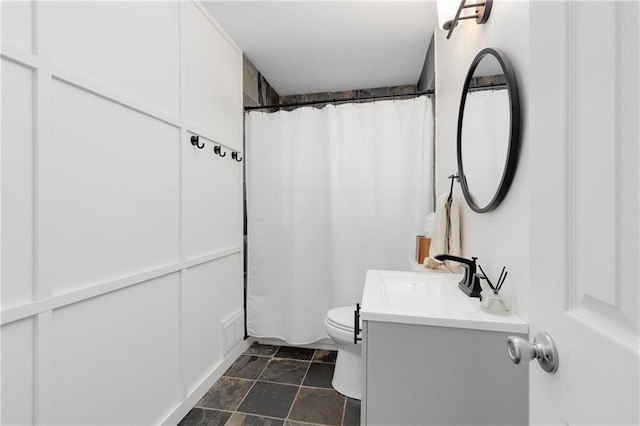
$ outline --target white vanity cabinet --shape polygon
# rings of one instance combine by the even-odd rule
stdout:
[[[511,425],[528,424],[528,367],[511,364],[507,354],[506,339],[510,334],[527,338],[528,325],[516,315],[494,315],[481,311],[478,299],[470,299],[457,288],[458,276],[442,277],[432,285],[421,273],[396,273],[384,286],[386,271],[369,271],[362,304],[363,384],[361,421],[363,425]],[[423,294],[420,293],[421,285],[425,286]],[[406,299],[401,292],[407,290]],[[401,307],[404,302],[410,306]]]

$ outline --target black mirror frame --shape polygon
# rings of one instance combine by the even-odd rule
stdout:
[[[520,102],[517,81],[514,69],[509,59],[501,50],[492,48],[485,48],[478,53],[471,64],[464,82],[459,109],[457,133],[457,152],[458,174],[463,194],[467,203],[472,210],[478,213],[486,213],[496,209],[506,195],[514,177],[517,166],[520,144]],[[510,118],[509,143],[505,166],[500,183],[492,200],[486,206],[481,207],[476,204],[471,195],[465,177],[462,162],[462,127],[465,103],[470,82],[479,63],[487,55],[493,55],[500,64],[505,75],[511,114]]]

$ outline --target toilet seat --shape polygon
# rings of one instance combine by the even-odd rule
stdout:
[[[332,309],[327,313],[327,323],[333,327],[345,331],[353,333],[354,329],[354,308],[350,306],[345,306]],[[359,328],[362,328],[362,324],[360,320]]]

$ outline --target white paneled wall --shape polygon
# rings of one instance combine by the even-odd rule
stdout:
[[[214,251],[221,250],[238,243],[238,230],[242,225],[242,214],[239,208],[242,202],[242,195],[240,191],[229,191],[225,188],[242,180],[241,169],[236,161],[231,158],[232,151],[221,147],[224,157],[214,154],[210,143],[201,137],[199,141],[207,143],[207,153],[192,149],[191,145],[187,146],[183,144],[182,202],[184,207],[183,216],[182,240],[184,254],[189,258],[201,256]],[[206,183],[206,191],[199,190]],[[215,217],[212,217],[211,211],[215,211]],[[190,132],[187,137],[192,137]]]
[[[2,14],[1,283],[2,424],[176,424],[246,346],[244,342],[224,357],[222,322],[243,310],[242,164],[231,158],[232,151],[242,151],[242,53],[198,2],[1,2]],[[189,140],[195,134],[206,147],[198,150]],[[226,157],[214,155],[213,146],[220,145]]]
[[[38,145],[38,199],[39,278],[42,285],[50,287],[54,295],[179,261],[179,196],[180,162],[179,153],[180,129],[82,89],[54,79],[52,83],[52,117],[48,143]],[[199,191],[207,190],[204,185]]]
[[[205,263],[189,269],[185,275],[182,297],[184,305],[190,308],[183,313],[183,336],[184,360],[183,382],[188,392],[192,392],[201,382],[202,371],[206,371],[210,366],[210,360],[223,358],[223,331],[218,322],[209,321],[211,309],[218,313],[218,318],[227,319],[238,311],[238,306],[242,306],[243,293],[232,287],[224,287],[222,283],[234,280],[236,271],[242,267],[242,259],[240,255],[234,254],[218,261]],[[209,339],[202,339],[203,334],[212,337]]]
[[[236,49],[224,40],[202,12],[193,8],[183,8],[182,21],[183,25],[181,34],[183,59],[182,65],[183,81],[182,92],[184,117],[190,128],[209,135],[216,140],[230,140],[230,147],[237,150],[241,148],[242,140],[238,130],[241,129],[243,117],[235,111],[242,110],[242,97],[238,97],[236,88],[242,86],[242,73],[237,71],[238,53]]]
[[[33,301],[33,281],[33,197],[34,167],[33,162],[34,110],[35,74],[31,69],[2,58],[1,62],[2,84],[1,114],[2,136],[1,154],[2,162],[1,173],[2,185],[1,189],[2,199],[2,265],[2,308],[17,306]]]

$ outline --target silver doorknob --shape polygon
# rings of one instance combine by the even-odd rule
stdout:
[[[550,373],[555,373],[558,368],[558,355],[556,347],[551,337],[545,332],[539,332],[534,337],[533,343],[530,343],[526,340],[517,336],[509,336],[507,339],[507,349],[509,357],[513,363],[517,364],[529,362],[536,358],[541,367],[546,371]]]

